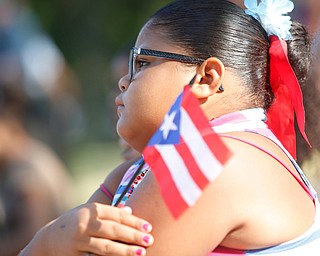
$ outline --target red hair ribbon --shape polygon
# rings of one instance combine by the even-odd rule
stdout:
[[[302,93],[299,83],[293,70],[289,62],[287,52],[287,45],[286,41],[276,36],[272,35],[270,38],[270,46],[269,50],[270,58],[270,83],[275,97],[273,103],[267,112],[267,123],[269,127],[287,150],[296,160],[296,137],[294,125],[294,113],[296,116],[297,124],[302,135],[311,148],[311,146],[305,132],[305,116]]]

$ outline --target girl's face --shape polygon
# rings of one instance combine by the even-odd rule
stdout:
[[[176,98],[182,91],[183,87],[190,82],[196,72],[196,66],[189,66],[179,62],[151,56],[141,55],[137,55],[137,71],[130,82],[128,74],[119,80],[119,87],[121,92],[116,98],[116,102],[119,119],[117,123],[117,131],[119,135],[133,147],[137,150],[141,152],[160,125],[164,117]],[[136,42],[135,47],[175,53],[184,54],[181,49],[169,44],[164,37],[144,27],[140,32]]]

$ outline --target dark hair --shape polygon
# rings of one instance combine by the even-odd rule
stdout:
[[[250,107],[261,107],[268,108],[271,104],[273,97],[272,91],[269,82],[269,39],[267,34],[258,21],[248,15],[238,6],[226,0],[177,0],[161,9],[152,16],[146,26],[149,28],[155,28],[164,34],[168,40],[179,46],[192,56],[205,59],[213,56],[218,58],[223,62],[225,66],[235,71],[247,86],[247,94],[250,98]],[[307,64],[309,55],[305,53],[309,50],[305,43],[309,40],[304,39],[307,34],[303,27],[294,23],[292,34],[294,38],[289,44],[289,57],[294,70],[297,74],[298,78],[304,80],[310,64]],[[298,52],[302,54],[302,58],[296,55]]]
[[[293,22],[291,29],[291,32],[293,39],[287,42],[288,46],[288,57],[291,65],[302,88],[305,86],[307,80],[310,79],[312,66],[311,63],[311,43],[309,35],[307,31],[303,25],[297,22]]]

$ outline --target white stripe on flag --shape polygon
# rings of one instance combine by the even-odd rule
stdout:
[[[176,185],[179,192],[184,200],[188,206],[193,206],[194,204],[201,195],[201,190],[194,181],[188,171],[187,167],[186,167],[182,158],[173,145],[155,145],[156,150],[158,151],[166,165],[168,169],[171,174],[173,180]]]
[[[197,128],[189,116],[185,109],[181,108],[181,119],[180,130],[181,136],[185,142],[192,154],[196,162],[200,169],[207,179],[211,181],[215,179],[221,171],[223,167],[221,163],[218,161],[205,141]]]

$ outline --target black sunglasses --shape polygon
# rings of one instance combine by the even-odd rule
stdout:
[[[172,60],[184,63],[193,64],[200,64],[205,61],[203,59],[189,56],[173,53],[161,51],[133,47],[130,52],[129,59],[129,70],[128,68],[130,82],[132,79],[136,72],[136,59],[138,55],[143,55],[150,56]]]

